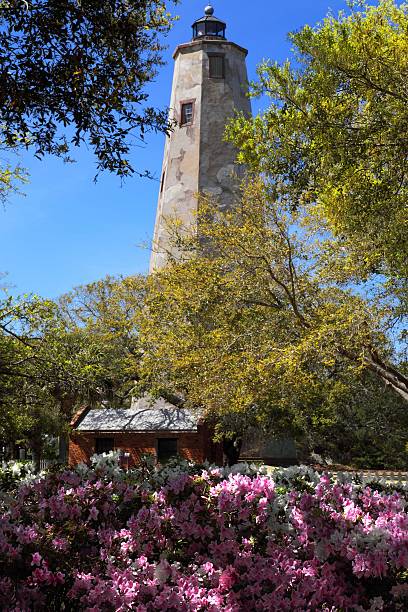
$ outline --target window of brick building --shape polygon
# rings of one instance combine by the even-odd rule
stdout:
[[[108,453],[113,451],[114,449],[114,439],[112,438],[96,438],[95,441],[95,453],[97,454]]]
[[[191,125],[193,122],[194,110],[194,106],[193,102],[185,102],[187,103],[182,103],[181,108],[181,122],[180,122],[182,126],[187,125]]]
[[[166,463],[170,458],[178,455],[178,449],[177,438],[161,438],[157,440],[157,459],[159,463]]]
[[[209,74],[210,78],[214,78],[223,79],[225,78],[225,59],[223,55],[209,55]]]

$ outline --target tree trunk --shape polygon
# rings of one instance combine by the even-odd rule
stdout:
[[[224,466],[231,467],[237,463],[238,463],[242,445],[242,438],[237,436],[233,438],[223,438],[223,462]]]
[[[69,440],[69,436],[68,432],[64,430],[60,433],[59,438],[59,449],[58,462],[61,464],[66,464],[68,460],[68,452]]]
[[[362,358],[356,354],[344,349],[339,350],[339,353],[352,361],[357,362],[362,361],[367,368],[374,373],[388,386],[408,403],[408,377],[403,374],[403,373],[384,361],[373,347],[369,346]]]
[[[34,436],[30,441],[30,445],[32,452],[32,456],[34,467],[35,474],[39,472],[41,468],[40,463],[42,456],[43,446],[43,442],[40,434]]]
[[[408,403],[408,377],[398,370],[383,360],[371,343],[369,337],[365,346],[366,352],[363,356],[362,360],[366,367],[378,376],[383,382]],[[357,362],[361,361],[361,356],[343,348],[339,348],[338,352],[352,361]],[[310,324],[305,324],[304,318],[297,317],[304,327],[308,328]]]
[[[365,363],[370,370],[380,377],[380,379],[397,393],[408,403],[408,378],[402,373],[383,361],[373,349],[369,355],[364,358]]]

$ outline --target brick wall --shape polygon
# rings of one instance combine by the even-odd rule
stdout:
[[[137,464],[142,454],[149,453],[157,455],[157,439],[162,438],[178,438],[178,452],[181,457],[197,462],[201,462],[207,459],[212,462],[219,462],[220,454],[219,445],[212,443],[211,434],[206,425],[199,425],[197,433],[157,432],[136,433],[126,432],[113,433],[105,432],[91,433],[73,432],[70,437],[69,450],[69,465],[74,466],[81,462],[88,463],[90,458],[95,453],[95,441],[96,437],[114,439],[115,450],[119,449],[130,454],[129,466]]]

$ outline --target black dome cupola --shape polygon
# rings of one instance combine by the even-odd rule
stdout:
[[[214,8],[209,4],[205,9],[205,15],[201,18],[195,21],[192,27],[193,29],[193,41],[205,37],[209,38],[213,38],[225,40],[226,23],[214,16]]]

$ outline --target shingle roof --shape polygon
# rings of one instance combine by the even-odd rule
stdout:
[[[135,432],[158,431],[184,431],[193,432],[197,431],[197,426],[200,416],[187,409],[178,408],[161,398],[153,402],[148,398],[141,398],[133,403],[130,409],[91,409],[76,427],[76,431],[130,431]]]

